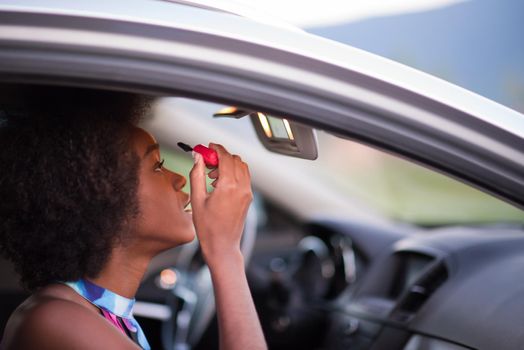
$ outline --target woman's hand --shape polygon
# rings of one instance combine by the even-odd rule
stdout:
[[[248,166],[236,155],[232,155],[221,145],[210,143],[209,146],[217,152],[220,166],[209,173],[209,177],[215,179],[211,185],[216,188],[209,194],[206,189],[206,183],[205,164],[200,154],[194,152],[195,164],[190,174],[191,190],[191,201],[193,213],[193,220],[204,257],[208,265],[212,265],[216,262],[240,253],[240,241],[248,209],[253,197],[250,182],[250,176]]]
[[[210,148],[214,149],[218,155],[219,163],[218,168],[210,172],[209,176],[215,180],[212,184],[215,188],[213,192],[207,194],[205,176],[205,166],[202,157],[195,152],[195,164],[190,174],[191,188],[191,200],[193,211],[193,219],[203,255],[208,265],[213,283],[218,319],[220,350],[267,350],[264,337],[250,293],[240,249],[240,241],[248,209],[253,197],[250,185],[250,174],[247,166],[238,156],[229,154],[222,145],[210,144]]]

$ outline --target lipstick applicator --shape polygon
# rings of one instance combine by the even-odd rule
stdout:
[[[218,156],[215,150],[209,148],[201,144],[199,144],[193,147],[181,142],[176,143],[180,148],[186,152],[190,152],[191,151],[196,152],[202,155],[204,162],[206,166],[216,168],[219,162],[218,160]]]

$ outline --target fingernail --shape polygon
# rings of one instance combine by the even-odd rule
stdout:
[[[196,164],[200,161],[201,155],[198,153],[193,151],[192,154],[194,161],[195,165]]]

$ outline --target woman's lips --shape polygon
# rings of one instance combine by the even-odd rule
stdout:
[[[184,207],[183,211],[188,213],[192,213],[192,209],[190,200],[188,200]]]

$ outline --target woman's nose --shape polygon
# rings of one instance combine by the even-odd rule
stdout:
[[[175,190],[180,191],[181,191],[184,186],[185,186],[187,182],[186,177],[177,173],[173,172],[173,178],[174,176],[173,183]]]

